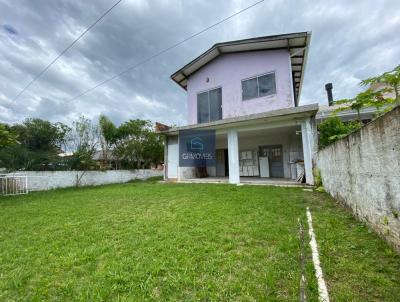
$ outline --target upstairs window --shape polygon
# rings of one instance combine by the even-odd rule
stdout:
[[[269,95],[276,94],[275,72],[262,75],[258,76],[244,80],[242,80],[242,100],[247,100],[260,97]]]
[[[222,119],[222,88],[218,88],[197,94],[197,117],[198,123],[205,123],[214,121]]]

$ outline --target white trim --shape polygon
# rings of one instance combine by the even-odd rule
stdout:
[[[289,57],[288,61],[289,65],[289,70],[290,86],[290,90],[292,102],[296,108],[299,105],[297,104],[296,104],[294,92],[295,88],[296,89],[293,82],[293,73],[291,59],[290,53],[289,52]]]
[[[252,79],[263,76],[268,74],[275,73],[276,73],[276,70],[271,70],[273,71],[269,71],[265,73],[259,74],[245,78],[241,80],[241,82]]]
[[[320,262],[318,248],[315,234],[313,229],[311,212],[310,211],[308,206],[307,208],[307,219],[309,228],[310,244],[309,242],[311,249],[312,253],[312,257],[316,276],[318,284],[319,301],[322,302],[329,302],[329,297],[327,287],[325,281],[323,277],[322,269],[320,265]]]
[[[235,128],[238,132],[249,131],[254,131],[268,129],[280,128],[285,127],[298,126],[301,124],[300,121],[292,120],[290,121],[278,121],[269,123],[252,125],[244,125],[240,127],[235,127]],[[216,133],[217,135],[222,134],[226,134],[230,129],[228,126],[227,128],[221,129],[216,129]]]
[[[240,116],[234,117],[226,117],[221,120],[216,121],[208,123],[185,125],[187,126],[174,127],[170,129],[164,131],[160,131],[157,133],[168,135],[177,135],[179,132],[179,130],[196,129],[220,129],[234,127],[239,127],[245,125],[264,124],[273,122],[279,120],[279,121],[288,120],[302,120],[306,118],[314,117],[318,109],[318,104],[312,104],[296,107],[292,107],[284,108],[247,115]]]
[[[299,106],[301,95],[302,87],[304,79],[307,61],[308,56],[309,46],[311,38],[311,31],[308,31],[306,37],[306,45],[303,56],[303,61],[301,71],[301,76],[298,90],[297,99],[297,106],[295,107]]]
[[[167,148],[167,159],[166,166],[167,178],[175,178],[179,179],[180,174],[179,167],[179,136],[173,136],[168,139],[167,144],[165,147]]]
[[[306,48],[307,47],[302,47],[304,48],[301,48],[292,54],[290,54],[290,58],[291,57],[295,56],[301,52],[303,52]]]
[[[314,143],[313,130],[311,126],[311,120],[309,119],[305,119],[301,124],[302,137],[303,151],[304,163],[306,180],[307,184],[314,185],[313,168],[313,157]]]
[[[220,89],[220,87],[222,91],[222,85],[220,85],[209,89],[201,90],[203,91],[196,92],[196,96],[197,96],[202,93],[209,92],[213,90]]]
[[[234,184],[239,184],[240,182],[239,165],[239,156],[238,135],[237,130],[231,129],[227,132],[228,146],[228,153],[229,175],[229,183]]]

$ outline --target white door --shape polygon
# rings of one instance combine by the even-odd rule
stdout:
[[[260,172],[260,176],[263,177],[270,177],[269,168],[269,161],[268,157],[259,157]]]
[[[167,174],[167,178],[177,178],[178,176],[178,172],[179,152],[178,137],[168,137],[168,149]]]

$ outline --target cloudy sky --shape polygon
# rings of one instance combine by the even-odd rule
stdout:
[[[393,68],[400,63],[400,1],[339,1],[300,1],[268,0],[176,48],[80,98],[70,101],[74,96],[128,67],[239,10],[257,1],[255,0],[176,0],[124,0],[90,31],[18,99],[13,100],[20,90],[87,27],[115,2],[115,0],[56,0],[0,0],[0,122],[16,123],[30,116],[69,123],[82,114],[96,120],[100,114],[106,114],[117,124],[132,118],[143,118],[170,124],[183,125],[186,121],[186,93],[168,77],[175,71],[217,42],[267,35],[303,31],[313,31],[300,104],[326,103],[324,84],[332,81],[334,86],[334,97],[338,99],[352,96],[360,90],[358,84],[360,80]]]

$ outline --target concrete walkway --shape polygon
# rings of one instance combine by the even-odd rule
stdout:
[[[240,177],[240,183],[246,185],[268,185],[272,186],[291,187],[309,187],[304,183],[300,183],[295,180],[282,178],[272,178],[250,177]],[[179,183],[228,183],[228,177],[207,177],[205,178],[201,178],[187,179],[179,181]]]

